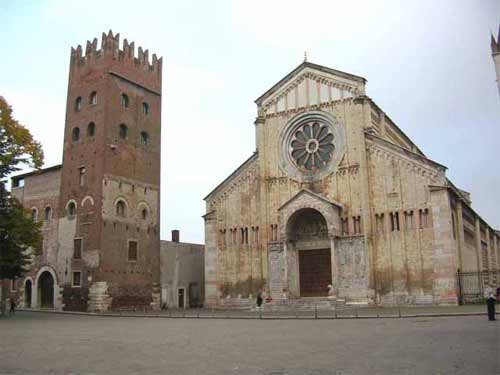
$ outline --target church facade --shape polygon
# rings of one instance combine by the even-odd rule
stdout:
[[[206,197],[205,232],[205,297],[207,306],[226,306],[246,298],[250,299],[262,290],[276,301],[307,300],[311,298],[325,298],[360,303],[395,304],[458,304],[457,271],[488,271],[484,282],[498,283],[500,276],[498,272],[500,237],[472,208],[469,194],[455,186],[446,176],[446,167],[428,158],[366,93],[366,80],[361,77],[314,64],[305,61],[256,100],[257,116],[255,122],[256,152]]]

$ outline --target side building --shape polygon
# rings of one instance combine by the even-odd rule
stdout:
[[[43,220],[44,241],[42,254],[35,258],[32,269],[24,280],[18,280],[15,289],[20,291],[20,305],[35,307],[62,308],[73,310],[107,310],[111,308],[154,306],[160,306],[160,217],[159,213],[160,191],[162,60],[153,55],[150,62],[148,51],[139,47],[136,58],[134,44],[124,40],[122,50],[119,45],[119,34],[113,35],[111,31],[102,35],[101,47],[97,48],[97,39],[87,43],[84,54],[81,45],[71,51],[62,165],[13,177],[12,191],[37,220]]]

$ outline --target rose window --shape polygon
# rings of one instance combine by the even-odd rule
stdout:
[[[293,134],[291,144],[291,156],[299,168],[307,170],[311,170],[320,169],[328,163],[332,158],[335,148],[333,142],[334,136],[327,125],[316,121],[306,123],[298,128]]]

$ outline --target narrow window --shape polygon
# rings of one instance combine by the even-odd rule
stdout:
[[[124,201],[121,200],[116,203],[116,215],[121,217],[125,217],[126,215],[126,206]]]
[[[36,208],[32,208],[31,211],[31,216],[32,220],[36,222],[38,218],[38,210]]]
[[[138,246],[137,241],[129,241],[128,244],[128,261],[137,261],[138,255]]]
[[[92,122],[88,124],[87,129],[87,136],[90,137],[94,137],[95,135],[95,124]]]
[[[406,230],[410,230],[414,228],[413,215],[413,211],[405,211],[405,228]]]
[[[80,111],[82,106],[82,99],[81,97],[77,97],[75,101],[75,105],[74,110],[76,111]]]
[[[80,129],[78,127],[74,127],[76,128],[73,128],[72,133],[72,140],[75,142],[79,141],[80,137]]]
[[[384,214],[383,213],[381,214],[376,214],[376,227],[377,233],[382,234],[385,232],[384,218]]]
[[[399,216],[399,212],[396,212],[395,215],[396,226],[396,230],[399,231],[400,229]]]
[[[91,105],[96,105],[97,103],[97,94],[95,91],[90,94],[89,101]]]
[[[147,132],[141,132],[141,136],[140,141],[142,145],[147,145],[149,140],[149,137]]]
[[[142,219],[145,220],[147,219],[148,215],[148,210],[145,208],[144,207],[141,213]]]
[[[83,242],[81,238],[75,238],[74,241],[73,258],[76,259],[81,259],[82,255],[82,248]]]
[[[348,218],[341,218],[341,229],[342,235],[349,235],[349,227]]]
[[[142,104],[142,111],[144,115],[148,115],[149,113],[149,107],[148,103],[144,102]]]
[[[421,229],[430,227],[429,226],[429,220],[428,209],[426,208],[424,209],[420,209],[419,212],[419,228]]]
[[[398,231],[400,230],[399,219],[399,213],[397,212],[390,214],[391,222],[391,231]]]
[[[72,217],[76,214],[76,204],[74,202],[70,202],[68,206],[68,207],[67,211],[69,216]]]
[[[86,186],[87,179],[86,176],[86,168],[84,167],[80,167],[79,170],[79,184],[81,187]]]
[[[121,106],[125,108],[128,108],[129,104],[129,98],[126,94],[122,94],[121,97]]]
[[[81,287],[81,271],[75,271],[73,272],[72,285],[74,287]]]
[[[128,127],[124,124],[120,124],[119,129],[119,135],[121,139],[126,139],[128,135]]]
[[[44,214],[44,218],[46,221],[50,221],[52,216],[51,209],[51,207],[49,206],[45,208]]]
[[[10,288],[11,286],[11,292],[16,292],[17,290],[17,284],[16,279],[11,279]]]

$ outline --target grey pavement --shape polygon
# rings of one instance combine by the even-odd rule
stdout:
[[[292,375],[313,374],[317,375],[390,374],[500,374],[500,322],[488,322],[485,316],[422,317],[401,319],[276,320],[202,319],[155,319],[140,317],[109,317],[22,312],[18,312],[16,316],[0,318],[0,374],[191,374]]]

